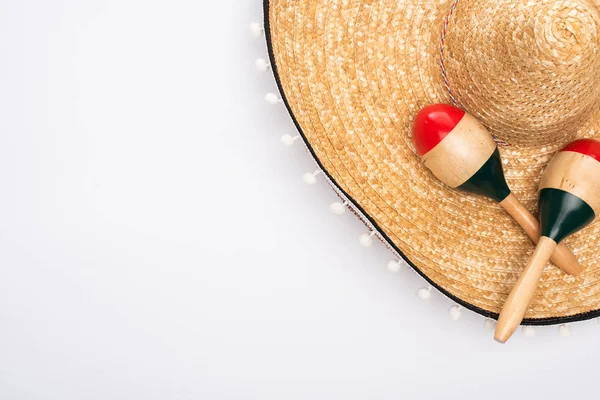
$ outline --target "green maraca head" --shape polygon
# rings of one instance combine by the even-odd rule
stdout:
[[[557,243],[590,224],[596,217],[600,209],[600,142],[592,139],[582,139],[570,143],[559,152],[550,163],[545,171],[540,184],[539,210],[542,235],[551,238]]]

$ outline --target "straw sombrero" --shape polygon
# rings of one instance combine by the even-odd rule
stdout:
[[[535,247],[523,232],[493,201],[447,188],[423,167],[412,142],[412,123],[419,109],[433,103],[451,103],[466,110],[485,125],[498,142],[510,188],[536,216],[538,186],[544,168],[559,149],[572,139],[600,136],[600,9],[592,0],[292,0],[265,0],[265,26],[272,64],[284,102],[319,167],[337,191],[392,249],[434,286],[461,305],[489,317],[496,317]],[[585,269],[578,277],[569,276],[551,264],[546,269],[526,317],[525,324],[556,324],[600,316],[600,224],[595,223],[565,241]]]

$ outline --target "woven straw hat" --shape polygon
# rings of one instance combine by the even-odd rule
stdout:
[[[600,7],[591,0],[265,0],[266,29],[272,65],[285,103],[316,161],[339,194],[345,197],[391,247],[434,286],[465,307],[490,317],[496,317],[535,247],[522,230],[494,201],[452,189],[439,182],[422,164],[412,142],[412,124],[419,109],[434,103],[455,104],[479,120],[498,141],[509,188],[537,216],[538,183],[546,166],[559,149],[576,138],[600,137]],[[564,241],[585,269],[578,277],[569,276],[550,263],[546,268],[524,324],[556,324],[600,316],[600,224],[596,222]]]

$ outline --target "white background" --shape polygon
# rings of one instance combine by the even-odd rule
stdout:
[[[336,218],[327,207],[336,197],[322,180],[314,187],[305,187],[300,177],[315,166],[301,145],[288,150],[278,142],[281,134],[295,132],[283,106],[268,106],[262,98],[276,87],[271,75],[257,73],[252,61],[267,54],[263,39],[252,39],[247,25],[263,16],[260,0],[0,0],[0,8],[0,342],[0,399],[103,399],[475,399],[597,397],[599,324],[593,321],[573,325],[571,338],[560,338],[555,327],[537,329],[535,338],[525,338],[520,331],[506,346],[495,344],[481,317],[465,311],[459,322],[450,321],[446,311],[453,304],[437,292],[427,304],[414,295],[426,283],[406,268],[394,275],[385,270],[390,254],[379,242],[371,249],[359,247],[357,238],[366,230],[350,213]]]

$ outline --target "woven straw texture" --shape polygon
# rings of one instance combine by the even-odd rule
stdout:
[[[411,138],[412,121],[420,108],[433,103],[448,103],[452,101],[441,74],[440,53],[442,30],[448,20],[443,49],[448,86],[457,104],[480,120],[504,146],[500,147],[508,183],[516,196],[537,216],[537,191],[542,172],[556,151],[572,139],[599,136],[600,124],[600,10],[592,0],[527,0],[448,0],[266,0],[269,43],[280,86],[289,108],[313,152],[334,183],[359,206],[412,265],[451,297],[487,316],[498,313],[535,247],[515,222],[493,201],[449,189],[424,168],[414,150]],[[600,224],[595,223],[565,241],[586,270],[577,279],[567,275],[549,263],[526,317],[526,323],[555,323],[594,316],[600,308]]]

